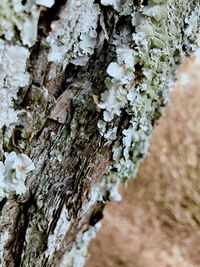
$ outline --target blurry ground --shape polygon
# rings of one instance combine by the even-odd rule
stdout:
[[[172,104],[166,111],[155,130],[151,144],[150,155],[142,164],[136,180],[130,182],[128,188],[122,190],[123,200],[121,203],[112,203],[108,205],[104,213],[103,226],[96,238],[92,243],[90,249],[91,257],[86,267],[200,267],[200,66],[197,59],[193,57],[193,60],[188,60],[182,68],[179,76],[179,80],[172,94]]]

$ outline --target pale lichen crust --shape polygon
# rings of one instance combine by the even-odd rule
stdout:
[[[49,8],[53,6],[55,2],[55,0],[36,0],[36,4],[39,5],[44,6]]]
[[[30,49],[35,43],[37,40],[38,24],[39,16],[43,6],[48,7],[52,6],[55,2],[52,0],[41,0],[35,1],[29,0],[25,1],[17,0],[2,0],[0,3],[0,100],[1,98],[0,107],[1,112],[0,121],[0,157],[2,161],[5,156],[6,158],[5,163],[0,162],[1,168],[0,198],[5,196],[8,197],[9,193],[14,194],[20,194],[26,191],[24,183],[26,177],[26,173],[34,167],[30,164],[28,156],[22,153],[17,155],[14,151],[9,154],[4,152],[9,150],[5,149],[5,143],[8,144],[13,135],[13,131],[16,125],[22,124],[24,109],[17,110],[15,106],[15,101],[17,101],[19,89],[29,86],[31,80],[31,76],[27,69],[27,62],[31,54]],[[24,161],[25,170],[20,174],[14,165]],[[8,169],[8,160],[12,155],[13,159],[12,176]],[[30,117],[28,111],[25,115]],[[46,94],[42,87],[44,94]],[[19,116],[21,120],[19,123]]]
[[[102,95],[98,107],[103,110],[103,119],[98,124],[101,133],[110,143],[114,141],[113,150],[113,155],[114,163],[111,167],[106,178],[107,187],[118,184],[118,179],[122,180],[126,180],[134,176],[141,159],[148,153],[149,141],[154,123],[160,115],[160,107],[167,104],[168,98],[172,83],[175,77],[175,73],[176,65],[182,61],[183,57],[191,53],[195,48],[195,34],[198,30],[200,10],[199,3],[195,3],[196,7],[194,10],[193,4],[186,1],[168,1],[154,0],[148,1],[148,4],[135,8],[131,4],[121,3],[124,1],[105,0],[101,0],[102,5],[109,5],[118,11],[119,15],[125,14],[132,17],[132,24],[134,31],[132,35],[132,41],[126,41],[126,35],[131,34],[125,29],[117,34],[113,40],[113,44],[116,48],[116,61],[111,62],[107,69],[108,76],[105,82],[107,89]],[[118,129],[114,126],[113,121],[122,114],[122,110],[130,117],[129,126],[123,130],[121,142],[114,142],[117,138]],[[187,13],[187,17],[182,16]]]
[[[52,23],[51,26],[51,31],[49,35],[46,40],[50,48],[50,52],[47,59],[55,64],[59,62],[63,62],[63,69],[70,62],[76,65],[85,65],[89,59],[89,56],[93,54],[97,35],[96,31],[98,18],[100,11],[99,5],[90,0],[86,0],[83,4],[82,1],[73,0],[69,0],[66,5],[61,12],[59,16],[59,20]]]
[[[76,241],[70,251],[70,252],[65,254],[60,263],[58,266],[61,267],[67,266],[68,267],[83,267],[85,263],[88,253],[88,248],[90,241],[94,238],[95,238],[97,231],[100,229],[101,225],[102,224],[98,223],[94,226],[91,226],[84,232],[77,235]]]
[[[17,88],[25,86],[29,83],[30,74],[26,72],[26,62],[29,55],[29,52],[27,48],[16,45],[9,45],[4,42],[0,40],[0,100],[1,98],[0,107],[1,112],[0,121],[0,129],[5,125],[7,127],[14,124],[17,120],[17,113],[14,109],[13,104],[13,100],[17,98]]]
[[[27,189],[25,185],[25,180],[27,176],[28,173],[34,169],[34,165],[30,158],[26,155],[21,153],[22,154],[17,154],[14,152],[10,152],[12,153],[5,153],[5,162],[0,161],[0,200],[4,197],[8,197],[9,195],[25,193]]]
[[[1,101],[0,106],[1,113],[0,120],[0,158],[3,159],[3,141],[8,143],[13,133],[14,128],[19,122],[19,116],[22,112],[22,110],[18,110],[14,107],[14,103],[17,99],[19,89],[30,85],[31,76],[27,70],[27,64],[30,54],[29,48],[33,46],[37,40],[38,24],[39,16],[42,9],[40,5],[46,6],[53,4],[53,1],[42,1],[37,2],[30,0],[25,1],[17,0],[7,0],[9,1],[2,0],[0,3],[0,97]],[[2,130],[4,126],[6,128]]]
[[[25,1],[17,0],[0,0],[0,36],[5,38],[5,40],[10,41],[18,42],[24,45],[31,46],[35,43],[37,36],[37,28],[40,11],[39,7],[35,3],[35,1],[29,0]]]

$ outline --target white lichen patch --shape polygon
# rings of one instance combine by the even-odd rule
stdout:
[[[44,6],[49,8],[52,7],[55,2],[55,0],[36,0],[36,4]]]
[[[70,221],[69,217],[68,210],[64,204],[64,207],[63,207],[58,221],[57,222],[56,226],[52,234],[49,235],[48,240],[47,249],[45,252],[46,257],[50,258],[48,259],[50,260],[56,251],[58,251],[62,245],[62,242],[65,237],[66,233],[68,230],[72,221]]]
[[[121,109],[124,108],[127,102],[125,94],[125,90],[116,82],[116,87],[114,88],[112,88],[108,91],[106,91],[102,94],[101,101],[98,106],[99,108],[104,109],[105,109],[104,114],[104,120],[107,122],[111,121],[114,117],[114,115],[120,115],[121,113]],[[106,80],[106,84],[110,83],[110,80]]]
[[[1,112],[0,121],[0,129],[4,126],[11,127],[16,123],[17,119],[17,111],[14,110],[13,104],[13,100],[16,99],[18,90],[21,87],[28,85],[30,76],[26,71],[26,61],[29,56],[29,52],[26,48],[16,45],[9,45],[2,41],[0,41],[0,100],[1,98],[0,107]]]
[[[127,95],[128,91],[127,84],[134,83],[135,76],[134,71],[134,65],[136,64],[133,51],[125,46],[124,48],[120,48],[116,50],[117,55],[119,63],[115,62],[111,62],[107,68],[107,72],[113,79],[107,78],[105,84],[109,90],[104,92],[101,97],[101,101],[98,106],[102,109],[104,109],[104,121],[111,121],[114,117],[114,115],[121,115],[121,109],[127,105]]]
[[[37,28],[40,11],[40,7],[35,4],[36,1],[28,0],[23,4],[21,0],[0,0],[0,34],[1,38],[3,38],[8,41],[12,41],[19,44],[22,42],[23,45],[32,46],[35,42],[37,38]]]
[[[122,199],[122,197],[120,193],[119,192],[120,180],[118,180],[113,186],[112,183],[110,188],[107,187],[110,192],[110,199],[116,201],[116,202],[120,202]]]
[[[99,5],[94,3],[90,0],[81,1],[73,0],[69,0],[59,15],[59,19],[51,24],[51,31],[49,35],[46,40],[50,48],[50,52],[47,59],[51,62],[63,62],[63,69],[70,61],[78,65],[86,64],[89,58],[87,57],[93,54],[94,49],[96,42],[96,32],[98,17],[100,13]]]
[[[0,198],[7,197],[11,194],[20,194],[25,193],[27,189],[25,185],[25,181],[28,173],[34,169],[34,165],[32,161],[27,155],[23,154],[17,154],[14,152],[10,152],[12,153],[5,153],[5,158],[6,156],[5,162],[0,162]]]
[[[105,6],[114,6],[112,7],[116,10],[119,10],[120,2],[120,0],[101,0],[101,4]]]
[[[85,263],[87,257],[88,251],[88,246],[91,240],[95,237],[98,230],[100,229],[101,225],[102,224],[98,223],[94,226],[90,226],[84,233],[80,232],[78,235],[75,243],[70,251],[71,252],[66,252],[59,265],[57,266],[62,267],[83,267]]]
[[[158,21],[162,20],[167,18],[166,7],[166,5],[165,4],[161,4],[159,5],[151,5],[143,7],[143,15],[146,15],[148,17],[152,17],[152,18],[157,20]]]

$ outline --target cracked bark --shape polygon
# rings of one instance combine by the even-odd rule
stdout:
[[[72,59],[63,69],[63,62],[49,62],[48,58],[50,47],[46,40],[52,30],[51,26],[53,22],[60,20],[59,14],[68,5],[69,11],[74,1],[64,1],[57,1],[51,8],[42,10],[39,17],[37,42],[29,48],[30,54],[27,63],[27,70],[31,76],[31,82],[26,86],[19,89],[17,98],[14,102],[15,109],[26,111],[18,115],[18,120],[9,139],[5,139],[7,128],[3,128],[2,135],[3,142],[1,156],[3,160],[3,152],[17,151],[17,153],[22,152],[30,156],[34,162],[36,167],[26,180],[26,184],[29,191],[21,195],[11,195],[0,202],[0,222],[2,250],[1,266],[32,266],[72,266],[77,267],[82,265],[82,258],[78,264],[75,257],[85,258],[78,246],[84,246],[84,242],[81,238],[84,234],[91,230],[102,217],[102,211],[106,202],[110,200],[110,192],[104,184],[109,168],[113,164],[112,149],[117,142],[122,143],[123,130],[130,126],[131,115],[123,108],[119,117],[115,116],[108,126],[117,127],[117,134],[116,139],[110,142],[100,134],[97,124],[102,118],[102,111],[96,106],[102,93],[107,89],[104,82],[107,75],[106,70],[110,62],[116,61],[116,47],[111,43],[115,35],[121,33],[126,26],[128,31],[127,38],[131,38],[136,29],[131,23],[131,15],[121,15],[110,6],[106,7],[99,3],[100,9],[97,26],[96,44],[93,52],[85,62],[81,57],[81,64],[75,64]],[[143,78],[142,67],[138,62],[135,67],[135,83],[139,84]],[[159,108],[163,103],[161,94],[157,109],[152,120],[152,125],[159,116]],[[199,1],[189,4],[191,8],[187,15],[199,6]],[[135,1],[132,8],[140,9],[141,1]],[[98,188],[101,198],[91,195]],[[48,98],[44,98],[44,88],[48,89]],[[128,39],[125,43],[131,42],[134,48],[134,41]],[[179,4],[174,4],[174,9],[179,8]],[[32,117],[26,116],[28,111]],[[80,3],[87,5],[88,1]],[[143,157],[142,151],[138,157]],[[103,17],[104,23],[100,22]],[[144,5],[148,6],[146,0]],[[180,25],[184,31],[184,26]]]

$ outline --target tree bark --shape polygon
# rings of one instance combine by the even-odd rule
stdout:
[[[119,184],[134,176],[141,159],[147,154],[149,141],[154,124],[161,114],[161,108],[167,104],[171,84],[175,76],[176,66],[195,49],[196,35],[198,31],[200,10],[200,0],[167,0],[132,1],[108,0],[95,1],[89,0],[67,0],[58,1],[48,0],[4,1],[0,2],[0,69],[1,102],[0,135],[0,177],[1,181],[0,196],[0,264],[7,267],[48,266],[83,267],[87,254],[87,245],[98,229],[104,206],[111,198],[120,199],[117,189]]]

